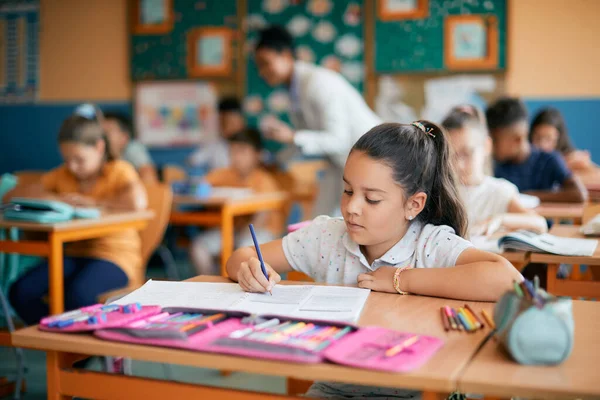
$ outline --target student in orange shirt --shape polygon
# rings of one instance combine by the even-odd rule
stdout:
[[[42,177],[40,184],[18,187],[6,197],[27,197],[48,198],[64,201],[76,206],[110,208],[122,210],[138,210],[147,208],[147,194],[135,169],[127,162],[113,159],[108,150],[108,141],[102,128],[96,120],[73,114],[62,123],[58,138],[59,148],[65,163]],[[70,310],[96,303],[98,295],[127,285],[130,280],[141,281],[141,244],[139,234],[132,228],[100,238],[70,243],[65,246],[64,271],[65,293],[65,308]],[[42,300],[48,293],[48,263],[45,261],[23,275],[10,287],[9,300],[19,316],[28,324],[34,324],[49,313],[48,305]]]
[[[204,179],[213,186],[249,188],[256,192],[277,192],[279,188],[273,176],[261,166],[261,159],[262,143],[260,133],[254,129],[248,128],[228,138],[229,145],[230,167],[213,170]],[[248,218],[237,218],[235,222],[235,243],[237,247],[253,245],[248,226],[252,222],[255,228],[258,241],[264,243],[272,240],[281,233],[283,222],[281,213],[271,212],[260,213]],[[191,257],[197,273],[206,275],[218,273],[213,257],[219,254],[221,247],[221,232],[217,229],[204,232],[195,238],[191,247]]]

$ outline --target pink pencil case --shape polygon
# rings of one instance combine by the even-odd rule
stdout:
[[[39,325],[40,330],[59,332],[81,332],[121,326],[136,321],[147,318],[160,313],[162,307],[158,306],[142,306],[138,304],[122,305],[109,305],[97,304],[76,310],[67,312],[62,314],[48,317],[42,319]]]
[[[195,312],[204,314],[208,312],[218,312],[226,314],[230,317],[184,339],[145,338],[132,335],[126,331],[139,323],[135,322],[111,329],[101,329],[94,332],[97,337],[108,340],[147,345],[178,348],[194,351],[234,355],[256,358],[303,363],[316,363],[328,361],[343,365],[371,369],[402,372],[410,371],[424,364],[442,345],[443,341],[437,338],[420,335],[418,340],[409,348],[391,357],[384,355],[387,350],[401,343],[414,334],[398,332],[381,328],[359,328],[346,323],[296,319],[276,316],[260,316],[266,320],[276,318],[282,323],[288,322],[310,324],[317,328],[326,329],[336,328],[338,332],[347,332],[340,338],[330,337],[318,343],[329,342],[324,348],[308,348],[287,343],[278,342],[277,335],[265,329],[265,334],[273,334],[273,340],[261,341],[245,338],[234,338],[229,335],[235,332],[252,326],[242,322],[247,314],[236,312],[226,312],[215,310],[199,310],[171,308],[162,310],[174,313],[181,312]]]

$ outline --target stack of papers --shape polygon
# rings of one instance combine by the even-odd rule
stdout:
[[[272,295],[268,294],[246,293],[236,283],[179,282],[157,281],[150,280],[140,288],[114,302],[114,304],[128,304],[138,302],[144,305],[156,305],[164,307],[185,307],[237,311],[265,315],[269,314],[306,319],[313,319],[357,323],[370,291],[366,289],[336,286],[288,285],[277,285],[273,288]]]

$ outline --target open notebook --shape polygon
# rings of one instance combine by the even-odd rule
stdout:
[[[335,286],[290,285],[275,285],[271,295],[265,294],[246,293],[235,283],[181,282],[149,281],[140,288],[113,303],[125,305],[138,302],[143,305],[158,305],[164,307],[184,307],[239,311],[255,314],[272,315],[278,315],[297,318],[347,322],[356,323],[359,318],[370,291],[366,289]]]
[[[498,242],[499,246],[505,250],[515,250],[528,251],[542,253],[549,253],[567,256],[592,256],[597,248],[598,240],[570,238],[565,238],[547,234],[538,234],[527,231],[521,230],[504,235]]]

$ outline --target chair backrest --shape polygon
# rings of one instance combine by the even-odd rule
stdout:
[[[584,209],[582,220],[583,224],[585,224],[595,217],[596,215],[600,214],[600,204],[588,204]]]
[[[18,171],[13,174],[18,178],[18,185],[27,185],[40,182],[41,177],[46,173],[43,171],[23,170],[25,171]]]
[[[188,175],[186,171],[182,168],[178,166],[172,165],[165,165],[162,169],[162,181],[168,184],[172,184],[173,182],[184,181],[188,179]]]
[[[158,247],[162,240],[168,224],[171,210],[173,197],[170,185],[163,183],[145,183],[148,197],[148,208],[154,212],[154,218],[148,224],[145,229],[140,232],[142,247],[142,258],[144,269],[157,246]]]

